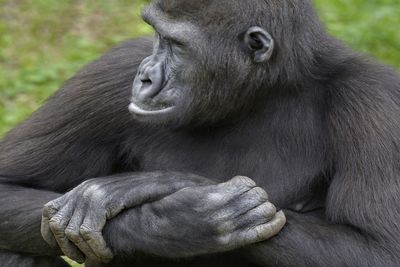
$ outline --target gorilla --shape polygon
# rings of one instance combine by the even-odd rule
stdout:
[[[156,0],[143,10],[143,19],[155,28],[155,39],[142,38],[122,43],[73,77],[32,116],[7,134],[0,144],[0,258],[1,266],[66,266],[60,256],[65,255],[88,266],[335,266],[400,266],[400,77],[395,71],[351,50],[325,32],[310,0]]]

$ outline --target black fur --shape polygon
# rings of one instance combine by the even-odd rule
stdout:
[[[131,95],[131,84],[141,60],[152,53],[152,43],[148,38],[128,41],[115,48],[77,74],[38,111],[8,134],[0,143],[0,196],[3,204],[0,210],[0,249],[39,256],[60,255],[59,251],[50,248],[40,236],[40,219],[42,206],[90,178],[125,172],[177,171],[193,173],[220,182],[237,175],[247,175],[268,192],[270,201],[286,213],[287,224],[280,234],[272,239],[225,254],[175,261],[134,253],[138,248],[119,232],[131,231],[136,209],[129,210],[108,222],[104,235],[117,257],[109,266],[129,266],[126,260],[136,266],[400,266],[400,181],[399,156],[400,134],[400,77],[394,71],[350,50],[325,33],[309,1],[285,0],[246,1],[218,0],[191,1],[165,0],[154,4],[173,18],[183,19],[219,35],[220,39],[207,39],[207,45],[200,43],[197,57],[193,61],[197,71],[181,73],[181,78],[192,82],[190,94],[180,109],[176,124],[171,128],[135,120],[127,111]],[[255,25],[260,25],[269,30],[276,43],[276,52],[267,64],[251,64],[243,47],[233,45],[246,28]],[[21,259],[20,254],[8,259]],[[9,255],[0,253],[1,260]]]

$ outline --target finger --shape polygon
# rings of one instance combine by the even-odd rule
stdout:
[[[217,185],[221,188],[227,193],[232,195],[233,196],[237,196],[242,194],[246,192],[255,187],[256,187],[256,183],[251,179],[247,177],[243,176],[237,176],[224,183]]]
[[[96,255],[86,243],[84,239],[82,237],[80,233],[80,228],[87,213],[87,209],[85,204],[84,203],[80,203],[80,205],[75,209],[72,217],[65,231],[66,236],[85,256],[86,260],[89,259],[97,259]]]
[[[267,201],[268,197],[267,193],[263,189],[259,187],[255,187],[243,193],[242,195],[236,196],[225,204],[223,207],[213,214],[213,218],[216,220],[229,225],[234,226],[237,224],[238,219],[251,210],[254,209]],[[230,227],[225,227],[229,231]]]
[[[42,236],[47,243],[51,246],[54,247],[58,247],[58,244],[54,236],[52,231],[51,231],[49,223],[50,223],[50,219],[58,212],[58,210],[54,204],[53,202],[50,202],[44,206],[42,213],[41,228],[41,232]]]
[[[255,187],[256,185],[256,184],[253,180],[248,177],[244,176],[235,176],[230,180],[225,183],[228,183],[238,185],[243,185],[249,187]]]
[[[235,214],[237,215],[242,215],[264,203],[268,201],[268,196],[266,192],[262,188],[258,187],[255,187],[239,196],[235,201],[230,204],[238,210],[239,211]]]
[[[286,218],[283,211],[279,211],[271,221],[265,224],[260,225],[256,227],[252,227],[249,229],[242,231],[238,234],[238,238],[242,245],[247,245],[267,240],[278,234],[282,229],[286,223]]]
[[[81,235],[87,244],[92,249],[95,254],[97,259],[99,259],[102,263],[106,263],[110,262],[113,258],[114,256],[111,250],[111,249],[108,248],[104,239],[101,232],[94,231],[91,229],[81,226],[81,227],[80,231]]]
[[[93,208],[89,208],[84,220],[80,228],[80,235],[88,246],[101,261],[106,263],[112,260],[114,256],[112,252],[107,246],[102,234],[102,231],[106,223],[107,217],[107,213],[104,209],[103,213],[101,210]]]
[[[265,224],[271,221],[276,215],[276,208],[273,204],[269,202],[265,202],[244,214],[238,218],[237,217],[236,224],[236,229],[242,229],[249,228],[254,226],[261,225]]]
[[[210,207],[216,208],[225,205],[251,189],[257,185],[250,179],[246,177],[241,176],[237,176],[228,181],[224,183],[221,183],[215,186],[216,185],[201,187],[199,192],[203,191],[207,192],[208,198],[209,199],[208,203]]]
[[[83,263],[85,259],[84,255],[80,252],[78,248],[70,242],[66,235],[65,231],[71,217],[72,211],[72,205],[68,205],[62,209],[50,219],[49,224],[51,230],[58,244],[65,256],[67,256],[73,260],[77,261],[79,263]]]

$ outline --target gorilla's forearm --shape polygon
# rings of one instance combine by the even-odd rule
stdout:
[[[199,186],[188,187],[167,196],[157,201],[130,209],[108,222],[103,232],[107,241],[117,255],[132,255],[135,251],[166,258],[185,258],[231,251],[252,244],[269,239],[279,233],[286,221],[284,212],[276,212],[275,206],[268,201],[268,197],[265,191],[259,187],[250,178],[238,176],[224,183]]]
[[[385,249],[385,246],[390,246],[390,242],[379,243],[375,240],[369,239],[359,231],[349,226],[329,224],[318,216],[302,214],[289,211],[285,211],[288,221],[284,229],[274,238],[245,248],[241,251],[249,260],[254,262],[260,266],[301,267],[313,266],[317,267],[330,266],[350,266],[359,267],[388,266],[392,267],[399,266],[399,262],[395,261]]]
[[[53,227],[58,218],[69,220],[68,215],[65,211],[66,207],[84,214],[86,209],[90,209],[92,216],[85,217],[88,221],[97,224],[96,207],[101,208],[106,200],[111,206],[106,208],[111,213],[121,205],[130,208],[128,201],[141,205],[147,202],[172,193],[182,188],[195,185],[212,184],[211,180],[189,174],[152,172],[154,173],[130,173],[107,177],[93,179],[82,184],[75,189],[66,194],[60,194],[48,191],[33,189],[7,183],[8,179],[0,180],[0,199],[6,204],[0,211],[0,218],[4,218],[0,222],[0,249],[16,252],[25,253],[37,256],[57,256],[63,254],[56,243],[46,242],[41,235],[48,237],[49,233],[43,232],[43,222],[41,226],[43,208],[46,204],[61,199],[65,199],[66,203],[61,203],[60,210],[52,221],[52,231],[60,229],[57,227]],[[116,227],[116,233],[123,233],[124,225],[120,230]],[[95,204],[91,206],[79,205],[87,202]],[[119,239],[123,239],[121,234],[117,234]],[[99,195],[105,196],[98,199]],[[78,189],[83,188],[81,193]],[[64,232],[61,237],[65,238]],[[84,198],[79,199],[80,195]],[[77,204],[75,200],[79,200]]]
[[[0,184],[0,199],[4,204],[0,212],[0,218],[3,218],[0,222],[0,249],[16,252],[27,253],[34,255],[51,256],[62,255],[61,251],[55,248],[51,248],[42,238],[40,230],[40,225],[43,207],[45,203],[62,195],[51,192],[32,189],[12,185]]]
[[[74,260],[82,263],[86,260],[104,262],[110,261],[113,257],[113,253],[102,234],[104,226],[108,224],[110,220],[126,210],[162,199],[184,188],[214,184],[211,180],[193,174],[174,172],[139,172],[137,173],[128,173],[91,179],[86,181],[60,197],[49,202],[44,205],[41,228],[41,232],[44,239],[53,247],[60,247],[64,254]],[[135,231],[140,227],[140,222],[134,217],[123,224],[112,227],[115,234],[121,242],[130,243],[135,241],[129,240],[129,234],[124,234],[129,227]]]

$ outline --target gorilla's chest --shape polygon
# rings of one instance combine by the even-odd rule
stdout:
[[[267,191],[272,201],[283,207],[308,200],[310,192],[315,191],[315,186],[320,186],[317,179],[324,170],[324,158],[321,146],[316,139],[308,141],[306,146],[300,146],[295,142],[284,142],[285,136],[281,136],[277,139],[267,133],[246,135],[242,133],[237,135],[216,136],[208,137],[171,135],[153,139],[145,145],[143,150],[136,154],[138,159],[140,171],[153,171],[157,170],[176,171],[194,173],[218,181],[225,181],[237,175],[243,175],[251,178]]]

